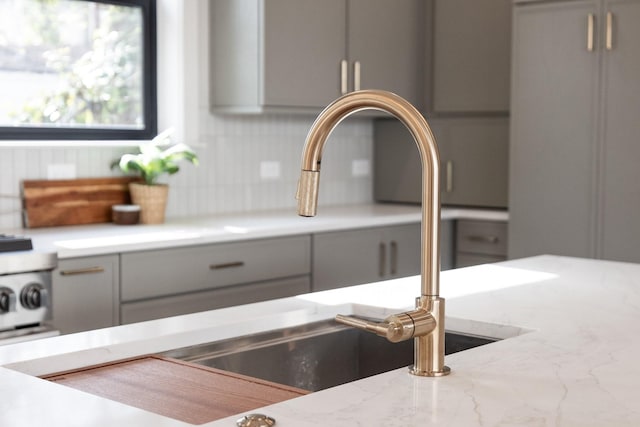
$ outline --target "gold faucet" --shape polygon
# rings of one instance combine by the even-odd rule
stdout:
[[[369,109],[384,111],[396,117],[407,127],[416,142],[422,164],[422,245],[421,268],[421,296],[416,299],[416,309],[388,317],[381,322],[373,322],[348,316],[336,315],[338,322],[375,333],[393,342],[414,338],[414,365],[410,367],[410,373],[420,376],[442,376],[450,373],[450,369],[444,365],[444,318],[444,299],[439,297],[440,248],[439,239],[440,206],[439,197],[439,154],[435,139],[425,119],[409,102],[390,92],[375,90],[363,90],[349,93],[334,101],[319,115],[309,131],[302,156],[302,169],[296,196],[298,200],[298,214],[302,216],[316,216],[320,166],[324,144],[335,127],[348,116],[356,112]]]

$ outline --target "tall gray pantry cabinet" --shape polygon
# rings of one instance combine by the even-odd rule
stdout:
[[[610,0],[608,1],[516,2],[514,8],[510,156],[510,188],[509,257],[518,257],[547,253],[640,262],[640,228],[637,223],[637,213],[640,209],[640,28],[640,0]]]

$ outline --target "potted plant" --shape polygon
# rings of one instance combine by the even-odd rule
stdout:
[[[139,145],[139,154],[123,154],[120,159],[113,162],[112,167],[118,166],[125,173],[139,173],[143,182],[129,184],[131,198],[133,203],[140,206],[140,222],[144,224],[158,224],[164,221],[169,185],[158,183],[158,178],[165,174],[170,175],[177,173],[179,169],[178,162],[186,160],[197,166],[198,158],[195,152],[185,144],[172,142],[170,137],[173,132],[173,127],[157,135],[152,141]]]

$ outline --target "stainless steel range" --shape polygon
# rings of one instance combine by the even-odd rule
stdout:
[[[52,270],[57,266],[57,253],[45,252],[33,250],[30,239],[13,236],[0,235],[0,345],[40,338],[59,334],[47,322],[51,320],[52,312],[51,298],[52,288]]]

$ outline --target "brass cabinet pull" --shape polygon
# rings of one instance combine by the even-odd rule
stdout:
[[[348,84],[347,86],[348,78],[348,61],[343,59],[341,62],[341,78],[340,91],[342,95],[346,94],[348,91]]]
[[[453,162],[451,161],[447,161],[446,166],[446,192],[451,193],[453,190]]]
[[[385,275],[386,253],[386,244],[382,241],[379,245],[379,277],[383,277]]]
[[[65,276],[79,275],[86,274],[90,274],[101,273],[105,271],[103,267],[97,266],[92,266],[94,267],[90,267],[70,270],[64,270],[60,271],[60,275]]]
[[[594,32],[595,20],[595,16],[593,13],[589,13],[587,19],[587,51],[592,52],[594,49]]]
[[[209,266],[210,270],[218,270],[223,269],[240,267],[244,266],[245,263],[242,261],[237,261],[233,262],[224,263],[216,264],[212,264]]]
[[[355,61],[354,64],[354,90],[357,91],[361,89],[361,65],[360,61]]]
[[[499,242],[499,238],[496,236],[487,236],[475,235],[473,236],[469,236],[468,239],[469,241],[481,243],[486,243],[495,244]]]
[[[607,12],[606,19],[606,39],[605,43],[606,47],[606,50],[610,51],[613,50],[613,16],[612,12]]]
[[[391,241],[390,244],[390,265],[391,263],[390,272],[393,276],[397,273],[398,253],[398,245],[396,241]]]

